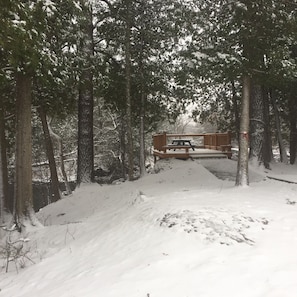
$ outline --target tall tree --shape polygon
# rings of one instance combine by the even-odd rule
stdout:
[[[134,163],[133,142],[132,119],[132,109],[131,86],[131,76],[132,78],[131,69],[131,45],[132,13],[132,5],[131,0],[125,0],[126,17],[125,22],[125,69],[126,91],[126,126],[127,130],[128,164],[128,172],[129,180],[134,180]]]
[[[82,57],[82,61],[79,88],[78,113],[78,149],[77,172],[77,183],[78,187],[82,183],[90,183],[93,181],[94,169],[94,155],[93,132],[93,108],[94,104],[93,93],[93,64],[92,64],[94,55],[93,26],[93,19],[92,4],[85,0],[81,0],[82,16],[80,20],[81,30],[80,48],[79,49]]]
[[[56,61],[47,45],[46,35],[54,24],[48,22],[49,18],[56,9],[55,3],[51,2],[37,1],[8,1],[4,7],[3,20],[2,17],[3,30],[0,31],[1,46],[6,54],[8,61],[8,69],[14,73],[16,94],[15,105],[16,103],[16,139],[15,184],[14,220],[20,231],[28,219],[31,224],[36,224],[36,220],[34,216],[32,196],[32,142],[31,119],[31,108],[33,88],[32,82],[42,73],[43,66],[49,64],[54,65]],[[1,18],[3,11],[1,8]],[[47,69],[49,73],[52,70]]]
[[[195,21],[189,25],[193,33],[189,33],[191,59],[187,59],[187,65],[191,73],[199,78],[200,88],[201,82],[221,84],[237,81],[243,82],[247,79],[241,79],[247,72],[254,85],[265,90],[271,86],[270,82],[282,79],[289,74],[289,68],[285,65],[292,65],[288,57],[288,50],[294,32],[291,28],[292,19],[294,19],[293,4],[288,1],[277,1],[273,0],[265,1],[258,0],[252,1],[245,0],[235,1],[222,1],[192,2],[196,16]],[[269,163],[269,158],[262,160],[269,156],[269,142],[266,138],[269,127],[263,122],[268,120],[267,113],[267,97],[258,92],[259,96],[254,96],[262,107],[261,119],[251,115],[253,124],[262,122],[262,129],[255,128],[250,138],[251,139],[261,130],[257,141],[250,144],[259,144],[258,148],[251,147],[253,155],[261,162]],[[222,104],[217,94],[216,102]],[[257,112],[258,108],[252,108],[252,113]],[[226,108],[229,101],[223,103]],[[247,89],[243,85],[242,90]]]

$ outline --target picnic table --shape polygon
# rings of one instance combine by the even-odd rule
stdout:
[[[191,140],[185,139],[173,139],[171,144],[168,145],[168,146],[170,150],[170,147],[175,149],[181,147],[189,147],[193,149],[194,152],[195,148],[193,144],[192,145]]]

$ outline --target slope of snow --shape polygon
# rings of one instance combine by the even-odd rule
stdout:
[[[154,174],[150,174],[135,182],[127,182],[116,185],[97,185],[83,186],[72,195],[41,210],[37,215],[45,227],[28,229],[26,237],[30,239],[25,248],[29,250],[27,256],[36,263],[23,259],[25,267],[16,272],[14,263],[10,263],[8,274],[3,267],[0,273],[0,297],[30,297],[34,296],[51,297],[213,297],[221,296],[232,297],[297,297],[297,256],[297,185],[264,178],[268,174],[280,176],[284,179],[297,173],[297,167],[293,166],[286,170],[276,166],[269,172],[251,169],[251,186],[246,188],[234,188],[235,162],[230,160],[210,160],[198,161],[164,160],[157,162]]]

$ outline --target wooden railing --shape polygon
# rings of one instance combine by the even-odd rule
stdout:
[[[154,149],[160,151],[164,151],[164,146],[168,145],[167,144],[167,135],[165,131],[164,133],[155,135],[153,137],[153,145]]]
[[[165,131],[164,133],[158,134],[153,136],[153,146],[155,150],[166,152],[166,146],[170,143],[172,139],[192,139],[195,143],[195,147],[200,148],[206,148],[221,151],[227,154],[230,159],[231,155],[231,132],[223,133],[187,134],[167,134]],[[196,142],[197,138],[199,140],[197,144]]]

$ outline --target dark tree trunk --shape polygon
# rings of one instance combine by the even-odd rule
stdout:
[[[72,192],[65,169],[64,162],[63,143],[62,138],[54,132],[49,124],[48,123],[48,127],[51,139],[54,141],[52,142],[56,142],[58,147],[58,151],[60,164],[60,168],[64,183],[66,190],[67,195],[70,195]]]
[[[81,46],[80,50],[84,57],[84,63],[80,78],[79,92],[78,113],[78,145],[77,178],[77,187],[82,183],[91,183],[94,179],[94,147],[93,140],[93,108],[94,104],[93,99],[93,71],[92,58],[94,54],[93,34],[92,13],[92,9],[85,4],[83,7],[85,16],[85,19],[82,23],[82,31]]]
[[[11,206],[13,201],[9,201],[8,188],[9,185],[8,180],[7,156],[6,152],[7,148],[6,144],[5,127],[4,112],[4,108],[2,105],[2,100],[0,103],[0,137],[1,151],[0,155],[1,161],[2,181],[2,186],[3,204],[3,208],[12,211]]]
[[[126,0],[126,19],[125,42],[125,59],[126,93],[126,116],[127,122],[126,120],[127,130],[128,164],[128,172],[129,180],[134,180],[134,162],[133,143],[132,120],[132,110],[131,87],[131,0]]]
[[[239,143],[239,139],[240,123],[239,109],[238,104],[238,96],[236,94],[236,90],[234,81],[231,82],[232,90],[232,96],[233,106],[234,116],[235,128],[236,138],[238,141]]]
[[[249,157],[249,115],[250,95],[251,83],[249,75],[243,75],[243,87],[241,107],[240,133],[239,140],[239,153],[237,169],[236,184],[238,186],[245,186],[249,185],[248,163]]]
[[[141,108],[140,121],[140,159],[140,175],[142,178],[145,174],[145,133],[144,131],[145,127],[144,118],[145,118],[144,114],[143,107]],[[142,97],[141,104],[144,104],[144,98],[143,100],[144,94],[142,94],[141,97]]]
[[[140,30],[141,38],[141,45],[139,62],[140,78],[140,128],[139,130],[140,148],[139,160],[140,164],[140,175],[142,178],[145,174],[145,157],[146,159],[145,150],[145,102],[146,96],[144,87],[145,83],[143,62],[144,58],[143,57],[145,48],[144,39],[144,25],[142,22],[141,27],[141,32]],[[144,5],[143,1],[141,2],[142,8],[142,16],[144,13]]]
[[[281,131],[281,123],[280,119],[279,110],[276,102],[275,93],[274,91],[270,91],[270,96],[273,109],[275,117],[276,130],[279,147],[280,155],[280,161],[286,164],[288,164],[288,160],[286,148],[284,144],[284,143]]]
[[[126,166],[126,128],[125,118],[127,118],[122,114],[121,114],[121,118],[120,133],[120,152],[121,170],[122,176],[125,180],[126,178],[126,173],[127,175]]]
[[[263,156],[262,154],[264,142],[264,109],[263,100],[262,87],[257,84],[252,84],[251,88],[250,107],[250,160],[258,163],[259,165],[263,163]]]
[[[29,220],[31,224],[35,225],[35,219],[33,207],[32,188],[32,139],[31,116],[31,78],[24,74],[18,73],[16,76],[16,157],[15,164],[16,168],[15,173],[15,192],[14,215],[15,222],[19,230],[21,230],[25,220]]]
[[[263,89],[263,109],[264,115],[263,113],[264,125],[264,140],[262,150],[262,155],[264,166],[264,167],[268,169],[270,168],[270,164],[273,159],[272,147],[271,124],[269,107],[270,109],[268,89],[264,88]]]
[[[55,202],[61,199],[61,193],[59,187],[59,183],[56,164],[54,153],[53,145],[49,130],[46,114],[43,107],[42,106],[38,108],[39,115],[41,120],[45,139],[45,143],[47,155],[49,163],[50,172],[51,178],[51,184],[53,192],[53,197],[51,198],[51,202]]]
[[[3,176],[2,169],[3,168],[2,163],[2,158],[0,158],[0,226],[3,222],[4,224],[4,189],[3,184],[4,184],[3,180]],[[2,151],[1,141],[0,144],[0,155]]]
[[[290,164],[295,164],[296,160],[297,148],[297,99],[295,93],[292,91],[290,95],[289,102],[289,112],[290,132]]]

